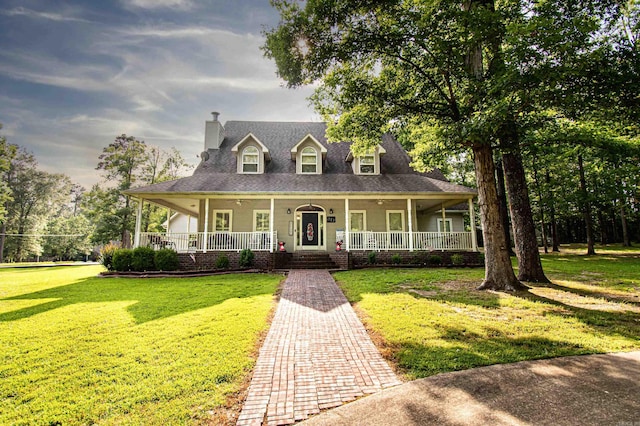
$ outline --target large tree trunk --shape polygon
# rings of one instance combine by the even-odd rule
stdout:
[[[497,186],[497,194],[499,202],[500,216],[505,235],[505,239],[508,251],[510,256],[514,256],[515,254],[512,250],[511,238],[509,229],[510,229],[509,215],[508,211],[507,198],[503,168],[501,159],[500,161],[496,160],[495,166],[496,170]]]
[[[550,210],[551,229],[552,239],[552,252],[559,252],[559,245],[560,245],[558,237],[557,226],[557,222],[555,212],[555,200],[551,191],[549,192]],[[550,188],[550,175],[547,169],[545,178],[548,188]]]
[[[476,178],[478,186],[478,204],[480,212],[485,251],[485,278],[479,289],[488,289],[506,291],[514,291],[526,289],[524,285],[519,282],[514,273],[501,224],[495,178],[495,170],[491,147],[487,144],[475,144],[473,148]]]
[[[516,253],[518,260],[518,279],[522,281],[541,282],[549,282],[542,268],[533,218],[519,144],[514,130],[503,136],[510,139],[509,149],[502,153],[503,164],[507,186]]]
[[[593,228],[592,220],[591,207],[588,197],[588,192],[587,192],[585,175],[582,155],[578,155],[578,163],[580,179],[580,189],[583,200],[583,212],[587,243],[587,255],[595,255]]]

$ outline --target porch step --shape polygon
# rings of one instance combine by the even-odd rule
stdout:
[[[294,253],[287,265],[287,269],[339,269],[338,265],[335,264],[327,253]]]

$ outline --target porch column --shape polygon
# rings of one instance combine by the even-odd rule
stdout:
[[[169,207],[167,210],[167,227],[166,232],[168,236],[170,233],[170,226],[171,210]]]
[[[445,231],[446,233],[446,214],[444,204],[443,202],[441,205],[441,211],[443,223],[442,228],[444,233]],[[451,230],[452,232],[452,229]]]
[[[204,239],[203,244],[203,251],[206,252],[208,251],[208,230],[209,208],[209,198],[205,199],[205,217],[204,230],[203,237]]]
[[[191,232],[191,215],[187,215],[187,221],[188,219],[187,228],[187,234],[190,234]]]
[[[478,251],[477,242],[476,230],[475,221],[475,211],[473,203],[473,197],[468,200],[470,219],[470,224],[472,248],[473,251]]]
[[[142,215],[143,200],[141,197],[138,202],[138,204],[136,214],[135,230],[134,241],[134,248],[139,246],[140,244],[141,223]]]
[[[269,239],[270,243],[270,247],[269,250],[272,254],[274,250],[274,242],[273,238],[274,232],[274,225],[275,203],[275,199],[271,197],[270,204],[270,217],[269,215],[270,221],[269,225],[270,235]]]
[[[413,252],[414,248],[413,247],[413,225],[412,204],[412,200],[408,197],[407,202],[408,221],[409,241],[409,252]]]
[[[345,250],[349,252],[349,243],[350,239],[349,234],[349,199],[345,197],[345,228],[344,235],[345,241],[343,242],[345,246]]]

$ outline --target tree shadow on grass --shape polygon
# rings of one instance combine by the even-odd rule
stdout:
[[[627,295],[617,294],[613,294],[604,290],[592,290],[569,287],[560,285],[553,283],[546,283],[542,284],[536,283],[526,283],[530,286],[537,288],[547,288],[551,289],[575,294],[580,296],[598,298],[603,299],[609,302],[618,303],[623,302],[631,305],[640,306],[640,300],[634,300],[634,294],[630,293]]]
[[[640,339],[640,314],[629,310],[611,311],[592,309],[571,305],[558,300],[533,293],[529,291],[515,293],[514,296],[531,301],[542,303],[552,306],[559,307],[562,311],[549,309],[546,315],[556,315],[574,318],[584,324],[601,333],[614,335],[634,339]],[[560,286],[555,286],[562,290],[576,295],[580,297],[584,296],[580,293],[576,293],[569,289]]]
[[[440,339],[447,344],[439,345],[424,345],[408,341],[398,342],[395,357],[399,367],[413,377],[418,378],[427,377],[439,373],[463,370],[476,367],[517,362],[524,360],[542,359],[570,355],[594,353],[587,348],[576,343],[535,336],[519,337],[515,338],[507,336],[499,330],[487,328],[486,332],[490,337],[469,332],[462,327],[444,327],[439,330],[442,334]]]
[[[488,309],[498,309],[501,307],[500,300],[500,296],[494,292],[477,291],[469,289],[471,290],[457,290],[453,291],[443,290],[438,290],[431,292],[410,291],[409,294],[417,298],[422,298],[438,302],[442,302],[454,304],[460,304],[476,306]]]
[[[54,299],[37,305],[0,314],[0,321],[14,321],[59,308],[79,303],[96,303],[126,301],[136,302],[126,308],[138,324],[153,320],[160,319],[220,304],[232,298],[248,298],[261,295],[273,294],[277,286],[277,278],[269,275],[251,275],[245,274],[241,276],[227,275],[221,276],[184,279],[165,278],[143,279],[90,278],[71,284],[17,296],[0,299],[4,301],[17,300]]]

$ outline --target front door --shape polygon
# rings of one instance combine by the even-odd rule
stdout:
[[[305,248],[318,247],[319,245],[319,236],[320,232],[318,225],[319,221],[317,212],[303,212],[302,215],[301,243]]]

